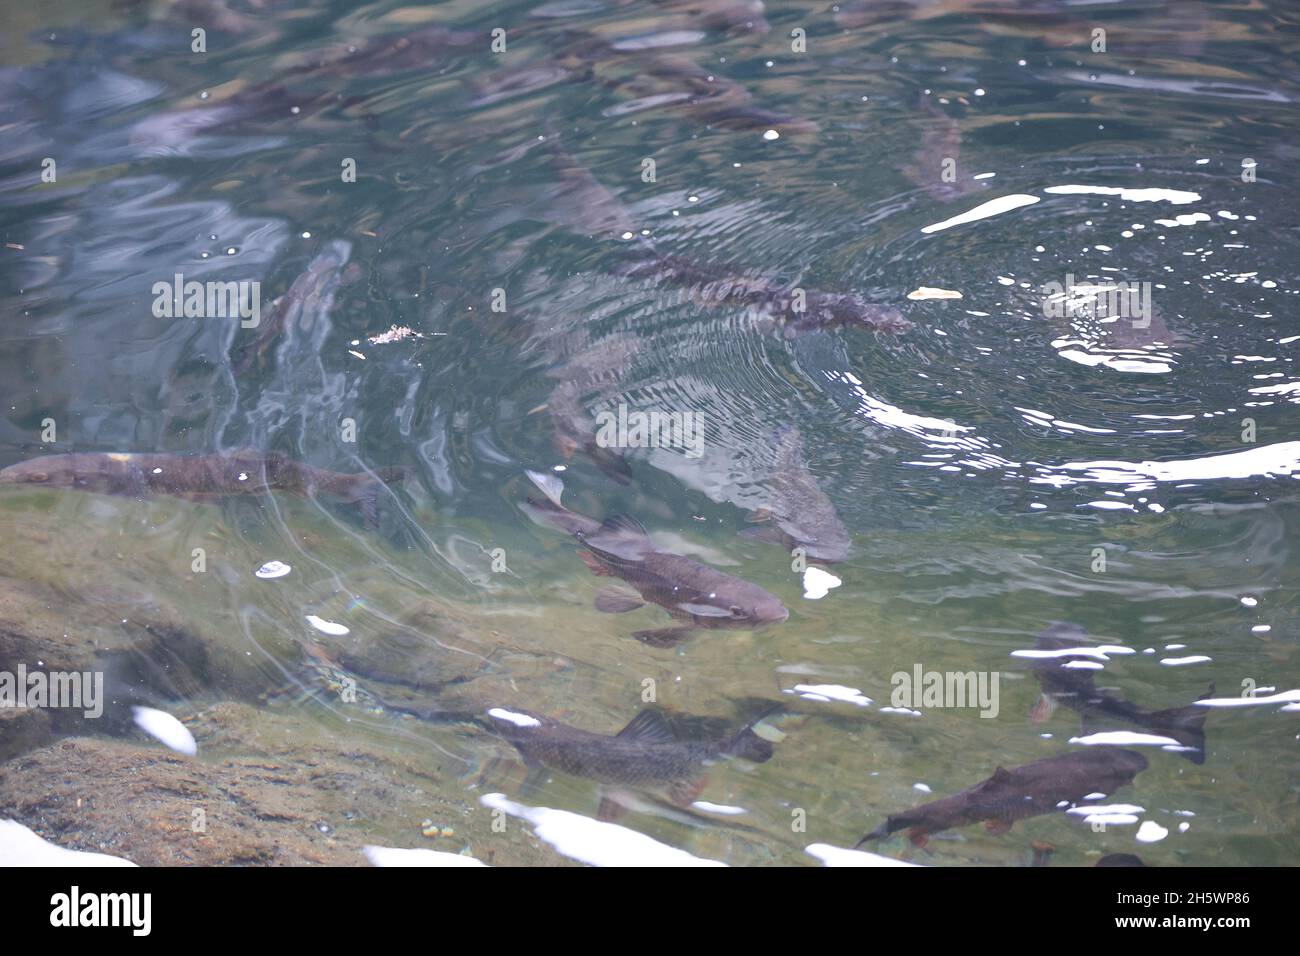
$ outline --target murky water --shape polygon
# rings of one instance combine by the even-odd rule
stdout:
[[[1297,11],[1288,3],[1140,2],[660,3],[230,4],[210,1],[117,8],[70,4],[8,10],[0,97],[0,465],[71,452],[278,456],[332,472],[376,475],[361,495],[285,486],[268,494],[168,495],[172,461],[127,490],[0,486],[0,667],[104,674],[104,715],[0,707],[0,812],[59,844],[154,862],[354,862],[366,845],[441,850],[497,863],[632,862],[671,848],[728,864],[817,863],[809,845],[850,846],[889,817],[1037,760],[1114,746],[1141,752],[1148,766],[1102,800],[1087,788],[1058,802],[1127,806],[1110,820],[1053,806],[1001,833],[969,825],[871,842],[871,852],[921,863],[1025,865],[1049,843],[1053,865],[1090,865],[1106,853],[1136,853],[1151,865],[1284,865],[1300,850],[1296,515],[1300,236]],[[789,609],[788,620],[696,629],[671,647],[633,636],[674,626],[661,606],[602,614],[593,601],[615,578],[591,574],[573,537],[528,514],[529,470],[563,480],[563,506],[596,518],[635,516],[660,552],[673,552],[768,590]],[[493,708],[611,736],[649,706],[665,710],[677,741],[726,738],[757,717],[771,760],[724,759],[670,792],[526,768],[484,715]],[[1208,695],[1202,750],[1067,695],[1042,703],[1044,659],[1146,716]],[[258,282],[257,317],[168,313],[180,282]],[[986,682],[987,701],[897,696],[901,678],[967,672]],[[196,756],[173,755],[132,721],[134,705],[178,716],[197,740]],[[1057,659],[1032,656],[1040,633],[1064,620],[1110,651]],[[664,448],[616,427],[654,411],[679,428]],[[818,552],[839,526],[851,536],[847,553]]]

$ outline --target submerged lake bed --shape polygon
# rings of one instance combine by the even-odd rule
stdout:
[[[99,853],[145,865],[556,865],[1293,866],[1300,848],[1300,561],[1295,560],[1300,384],[1297,14],[1286,2],[1023,3],[964,0],[824,4],[673,0],[407,5],[206,1],[12,10],[0,54],[0,865]]]

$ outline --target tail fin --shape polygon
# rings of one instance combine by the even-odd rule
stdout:
[[[387,487],[387,483],[400,481],[406,477],[407,470],[403,465],[375,469],[373,476],[367,474],[350,499],[358,505],[368,527],[373,529],[379,526],[378,502],[380,490]]]
[[[772,742],[782,740],[786,735],[776,728],[762,726],[764,721],[783,710],[783,705],[775,704],[750,722],[733,736],[726,749],[727,754],[757,763],[763,763],[770,759],[774,753]]]
[[[600,523],[591,518],[568,510],[560,502],[564,487],[561,479],[556,476],[543,474],[527,470],[526,474],[532,482],[546,497],[542,501],[531,497],[527,499],[527,510],[536,518],[540,518],[553,527],[572,534],[592,534],[600,528]]]
[[[527,476],[538,489],[544,493],[549,501],[558,508],[563,508],[561,499],[564,488],[563,481],[559,477],[540,473],[529,470],[524,470]]]
[[[853,849],[857,849],[865,843],[870,841],[887,837],[893,832],[890,822],[887,818],[886,821],[875,829],[864,836],[854,845]]]

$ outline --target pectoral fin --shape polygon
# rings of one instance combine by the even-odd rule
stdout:
[[[667,795],[671,803],[679,807],[688,807],[696,801],[707,785],[708,779],[707,775],[703,775],[697,779],[677,781],[670,785]]]
[[[602,792],[597,812],[597,820],[604,822],[615,822],[625,816],[628,811],[626,805],[618,800],[616,796]]]
[[[624,613],[632,611],[644,606],[645,602],[638,594],[619,587],[608,587],[598,593],[595,599],[595,606],[597,610],[606,613]]]
[[[582,550],[577,552],[578,556],[593,574],[600,576],[613,576],[613,571],[606,566],[590,551]]]
[[[785,544],[786,537],[779,527],[772,525],[758,525],[744,529],[737,533],[739,537],[749,540],[775,544]]]
[[[1044,693],[1040,695],[1030,710],[1028,717],[1032,723],[1039,724],[1047,722],[1054,714],[1058,706],[1055,699],[1050,695]]]

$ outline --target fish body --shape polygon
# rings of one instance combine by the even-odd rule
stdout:
[[[244,451],[221,455],[182,455],[162,453],[72,453],[40,456],[0,469],[0,485],[9,484],[71,489],[139,498],[162,494],[194,500],[209,500],[225,496],[284,491],[306,496],[320,492],[359,504],[368,521],[376,520],[376,495],[386,481],[400,479],[405,471],[399,467],[370,473],[343,473],[317,468],[276,453],[265,455]]]
[[[776,431],[773,441],[776,458],[767,486],[771,498],[766,510],[771,523],[742,533],[749,537],[781,544],[785,549],[802,548],[807,558],[827,563],[842,561],[848,556],[851,545],[850,537],[833,504],[808,469],[803,450],[802,437],[795,426],[783,426]]]
[[[638,639],[665,647],[676,643],[693,628],[751,628],[788,619],[788,611],[777,597],[759,586],[698,563],[682,555],[657,550],[645,529],[634,519],[622,514],[600,522],[562,507],[560,500],[564,485],[557,477],[528,472],[530,479],[547,495],[545,500],[528,499],[531,511],[552,525],[575,536],[586,548],[579,554],[595,575],[619,577],[637,590],[636,596],[613,588],[602,592],[595,601],[598,609],[612,614],[634,610],[647,602],[661,606],[676,618],[688,622],[689,627],[637,633]]]
[[[273,342],[292,326],[310,327],[318,315],[327,315],[332,307],[334,295],[341,286],[355,279],[360,271],[355,265],[347,266],[352,246],[344,240],[337,240],[328,244],[325,249],[311,260],[305,272],[296,279],[285,294],[275,301],[267,321],[261,324],[256,337],[234,366],[235,373],[240,374],[263,355]]]
[[[1054,711],[1057,701],[1062,702],[1080,714],[1090,733],[1106,722],[1118,722],[1170,737],[1186,749],[1179,751],[1180,755],[1196,764],[1205,763],[1205,741],[1204,724],[1210,710],[1194,704],[1156,711],[1148,711],[1108,690],[1096,688],[1092,670],[1071,665],[1091,660],[1087,654],[1081,653],[1076,656],[1067,655],[1035,659],[1032,667],[1040,683],[1043,695],[1030,717],[1044,721]],[[1062,651],[1077,647],[1085,651],[1089,642],[1083,629],[1071,624],[1057,622],[1040,634],[1034,647],[1038,651]],[[1212,685],[1202,698],[1214,695]]]
[[[1047,758],[1008,770],[999,766],[990,778],[953,796],[889,816],[883,824],[862,839],[858,844],[906,829],[915,844],[923,847],[932,833],[982,823],[993,832],[1003,832],[1017,821],[1064,809],[1097,792],[1109,794],[1132,780],[1149,765],[1145,757],[1131,750],[1097,747]]]
[[[812,330],[841,326],[858,327],[886,333],[902,333],[913,327],[896,307],[868,301],[853,293],[839,293],[816,289],[798,289],[763,276],[747,276],[732,270],[703,265],[680,256],[654,254],[643,257],[623,267],[623,274],[633,278],[647,278],[687,289],[697,301],[709,306],[736,305],[757,308],[780,320],[786,338]]]
[[[656,710],[644,710],[616,735],[599,734],[572,727],[555,720],[510,709],[495,708],[487,712],[490,724],[496,732],[513,745],[530,766],[556,770],[603,784],[648,788],[668,787],[697,780],[711,765],[735,756],[761,763],[772,757],[772,745],[747,726],[730,737],[700,741],[679,741],[663,714]]]

